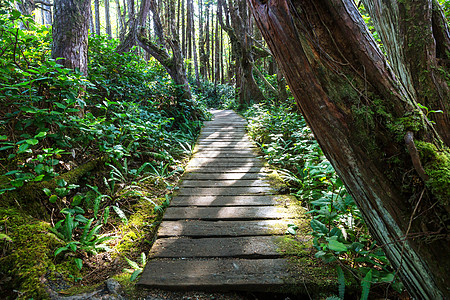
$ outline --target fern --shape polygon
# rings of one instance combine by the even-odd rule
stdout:
[[[343,271],[341,267],[339,266],[337,266],[337,270],[338,280],[339,286],[338,287],[339,295],[340,299],[344,299],[345,293],[345,276]]]

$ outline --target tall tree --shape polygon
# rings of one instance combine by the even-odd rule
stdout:
[[[253,64],[252,39],[248,31],[248,25],[247,25],[249,17],[247,13],[247,8],[246,1],[229,0],[226,4],[225,0],[219,0],[218,3],[219,12],[218,12],[220,24],[222,28],[228,35],[231,43],[232,55],[235,65],[236,86],[238,91],[239,103],[244,104],[248,103],[251,101],[259,101],[265,98],[264,97],[253,76]],[[224,12],[225,19],[222,17]]]
[[[96,35],[100,35],[101,34],[100,25],[100,7],[99,0],[94,0],[95,19],[95,29]]]
[[[83,74],[87,75],[88,51],[88,35],[90,12],[90,0],[55,0],[54,5],[54,18],[52,34],[53,34],[52,55],[53,58],[64,58],[57,61],[68,68],[78,68]]]
[[[193,1],[191,0],[190,3],[190,17],[191,21],[190,22],[191,26],[192,40],[192,47],[193,57],[194,67],[196,86],[200,88],[200,80],[198,63],[198,59],[196,41],[195,36],[196,38],[195,29],[195,25],[194,12]]]
[[[110,16],[110,4],[109,0],[104,0],[105,2],[105,14],[106,32],[107,36],[108,34],[108,39],[111,39],[112,37],[111,19]]]
[[[178,31],[172,22],[170,30],[165,36],[155,0],[142,0],[140,10],[137,18],[134,18],[127,35],[123,42],[117,48],[117,52],[124,52],[128,51],[137,43],[146,51],[152,55],[155,59],[159,61],[171,77],[175,84],[181,87],[183,91],[182,99],[191,99],[191,94],[190,87],[188,82],[179,40],[178,35]],[[150,10],[152,13],[156,36],[156,40],[149,37],[148,32],[144,25]],[[168,4],[169,15],[169,19],[175,21],[175,4],[170,0]],[[171,48],[172,54],[165,48],[166,43]]]
[[[405,76],[395,77],[387,60],[377,46],[352,0],[250,0],[253,14],[263,35],[284,73],[299,107],[313,131],[322,148],[359,206],[370,231],[384,249],[391,262],[412,296],[417,299],[441,299],[450,297],[448,288],[450,263],[448,255],[450,246],[448,242],[450,187],[450,152],[429,121],[417,104],[423,100],[405,90],[403,86],[412,85],[416,90],[422,88],[413,81],[404,83]],[[419,61],[430,46],[439,39],[419,39],[441,31],[444,27],[433,29],[433,20],[420,18],[418,23],[408,32],[408,41],[421,41],[421,45],[406,43],[400,45]],[[415,16],[417,4],[428,7],[432,0],[404,0],[399,3],[405,8],[414,9],[410,13]],[[383,1],[384,13],[391,14],[392,8]],[[450,131],[449,123],[443,121],[441,130]],[[443,72],[449,73],[448,65],[443,63],[440,67]],[[426,71],[426,64],[418,64],[419,72]],[[449,98],[443,99],[445,108],[448,104]],[[408,17],[406,22],[414,22],[413,18]],[[439,89],[435,84],[428,89]],[[448,51],[444,60],[449,62]],[[405,38],[405,31],[398,36]]]

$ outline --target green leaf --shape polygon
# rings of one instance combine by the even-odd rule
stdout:
[[[82,259],[78,258],[75,258],[74,260],[76,265],[79,270],[81,270],[83,266],[83,262]]]
[[[6,140],[9,138],[5,135],[0,135],[0,140]]]
[[[124,224],[127,224],[128,222],[128,220],[125,214],[120,208],[116,206],[112,206],[112,207],[117,214],[121,219]]]
[[[63,179],[58,179],[56,183],[57,183],[57,185],[61,187],[65,187],[67,184],[67,182]]]
[[[64,246],[59,248],[55,251],[54,256],[56,256],[62,252],[65,251],[69,250],[68,249],[68,247],[66,246]]]
[[[0,151],[6,150],[9,149],[14,148],[14,146],[2,146],[4,147],[0,147]]]
[[[324,235],[328,233],[329,232],[327,228],[324,224],[319,221],[315,219],[312,219],[311,222],[311,226],[314,231]]]
[[[5,234],[0,233],[0,240],[5,240],[9,242],[12,242],[13,241],[10,237]]]
[[[26,143],[31,145],[35,145],[39,143],[39,140],[35,139],[28,139],[27,138]]]
[[[58,201],[58,196],[56,195],[51,195],[49,199],[50,202],[52,203],[56,203],[57,199]]]
[[[80,205],[83,199],[83,196],[78,194],[79,195],[76,195],[73,197],[71,205],[74,206]]]
[[[41,138],[46,136],[47,134],[47,132],[43,131],[40,132],[34,136],[35,140],[37,138]]]
[[[329,239],[328,242],[328,246],[330,250],[338,252],[345,252],[347,251],[347,247],[342,243],[338,241],[333,239]]]
[[[46,195],[50,197],[51,193],[50,189],[46,188],[44,188],[43,191]]]
[[[21,145],[18,150],[18,153],[22,153],[26,152],[29,147],[29,144],[25,143]]]
[[[362,287],[361,300],[367,300],[368,298],[371,284],[372,276],[372,269],[370,269],[362,281],[361,284]]]
[[[139,269],[137,270],[135,270],[130,277],[130,281],[132,281],[136,280],[136,279],[139,275],[140,274],[144,271]]]
[[[135,262],[131,260],[124,256],[125,260],[127,261],[130,266],[131,267],[136,270],[138,270],[142,268]]]

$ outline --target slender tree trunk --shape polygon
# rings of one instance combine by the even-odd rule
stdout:
[[[41,4],[42,8],[41,10],[42,24],[48,26],[52,25],[52,6],[44,4]]]
[[[53,35],[52,58],[64,58],[57,61],[65,67],[73,69],[79,69],[83,74],[87,75],[88,34],[90,11],[90,0],[55,0],[54,5],[55,10],[53,26]]]
[[[111,23],[110,16],[110,0],[104,0],[105,2],[105,14],[106,32],[107,36],[108,34],[108,39],[111,39],[112,37]]]
[[[200,71],[200,75],[202,79],[206,79],[206,69],[205,44],[206,40],[205,36],[204,21],[204,13],[205,9],[203,5],[202,0],[199,0],[199,20],[198,24],[199,30],[199,57]]]
[[[215,30],[215,60],[214,58],[215,66],[215,71],[214,82],[215,84],[220,83],[220,61],[221,55],[220,50],[219,31],[219,18],[217,15],[216,19]]]
[[[101,35],[100,24],[100,9],[99,0],[94,0],[95,16],[95,21],[96,35]]]
[[[263,35],[283,71],[299,107],[312,129],[324,152],[333,165],[357,203],[372,234],[383,248],[412,296],[417,299],[441,299],[450,297],[448,289],[450,260],[444,253],[450,253],[448,238],[448,219],[450,192],[449,151],[419,108],[414,98],[405,91],[394,76],[386,60],[372,38],[352,0],[331,0],[327,1],[305,0],[272,0],[268,1],[250,0],[254,16]],[[412,0],[404,0],[403,4],[414,6]],[[447,123],[444,130],[450,129]]]
[[[195,28],[194,13],[193,1],[191,0],[190,3],[190,15],[191,23],[190,21],[191,26],[192,40],[192,46],[193,56],[194,66],[196,85],[199,89],[200,87],[200,80],[198,62],[198,58],[197,53]]]
[[[182,54],[185,58],[187,53],[186,50],[186,35],[185,16],[185,0],[180,0],[181,2],[181,17],[182,21],[181,28],[182,33],[181,38],[182,50]]]
[[[211,80],[210,63],[210,21],[209,6],[207,6],[205,16],[206,16],[205,35],[205,44],[206,48],[205,57],[206,78],[210,80]]]

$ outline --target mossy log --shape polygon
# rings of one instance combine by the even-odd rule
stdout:
[[[28,183],[18,190],[10,192],[1,196],[1,202],[3,207],[19,205],[22,210],[27,212],[31,215],[42,220],[48,220],[49,218],[48,212],[42,202],[43,200],[47,200],[48,198],[43,191],[44,188],[54,191],[57,186],[56,182],[60,179],[64,179],[69,185],[78,183],[81,178],[88,173],[96,169],[101,163],[105,161],[104,157],[96,159],[58,176],[53,179],[48,181]]]

